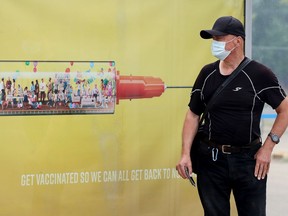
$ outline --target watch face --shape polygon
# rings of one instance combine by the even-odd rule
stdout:
[[[278,136],[275,134],[270,133],[269,135],[274,143],[278,144],[280,140]]]

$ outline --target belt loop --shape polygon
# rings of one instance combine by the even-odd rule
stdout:
[[[213,161],[217,161],[218,157],[218,148],[213,148],[212,151],[212,159]],[[215,152],[216,150],[216,154]]]

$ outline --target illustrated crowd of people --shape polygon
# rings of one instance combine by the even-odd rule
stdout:
[[[42,77],[39,83],[38,79],[32,80],[30,86],[23,87],[20,83],[16,83],[16,79],[12,79],[8,76],[6,81],[3,77],[0,83],[0,99],[1,97],[0,103],[2,107],[2,110],[12,108],[41,109],[43,106],[51,108],[65,107],[72,108],[80,108],[82,99],[91,99],[97,108],[107,108],[109,103],[114,101],[113,97],[115,94],[115,83],[111,80],[106,78],[99,80],[99,88],[96,81],[82,80],[78,79],[74,80],[74,89],[70,82],[70,78],[57,78],[53,79],[48,77],[47,84]]]

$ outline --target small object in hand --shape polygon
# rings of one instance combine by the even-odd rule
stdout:
[[[186,176],[189,180],[191,184],[195,187],[196,187],[196,185],[194,179],[193,180],[192,176],[190,176],[188,167],[185,167],[185,170]]]

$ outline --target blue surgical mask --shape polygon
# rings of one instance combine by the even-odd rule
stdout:
[[[227,42],[213,40],[212,42],[211,49],[212,55],[219,59],[219,60],[223,60],[226,59],[231,52],[231,51],[235,49],[236,48],[235,46],[232,50],[228,51],[225,48],[226,44],[234,40],[237,37],[234,37],[234,38]]]

